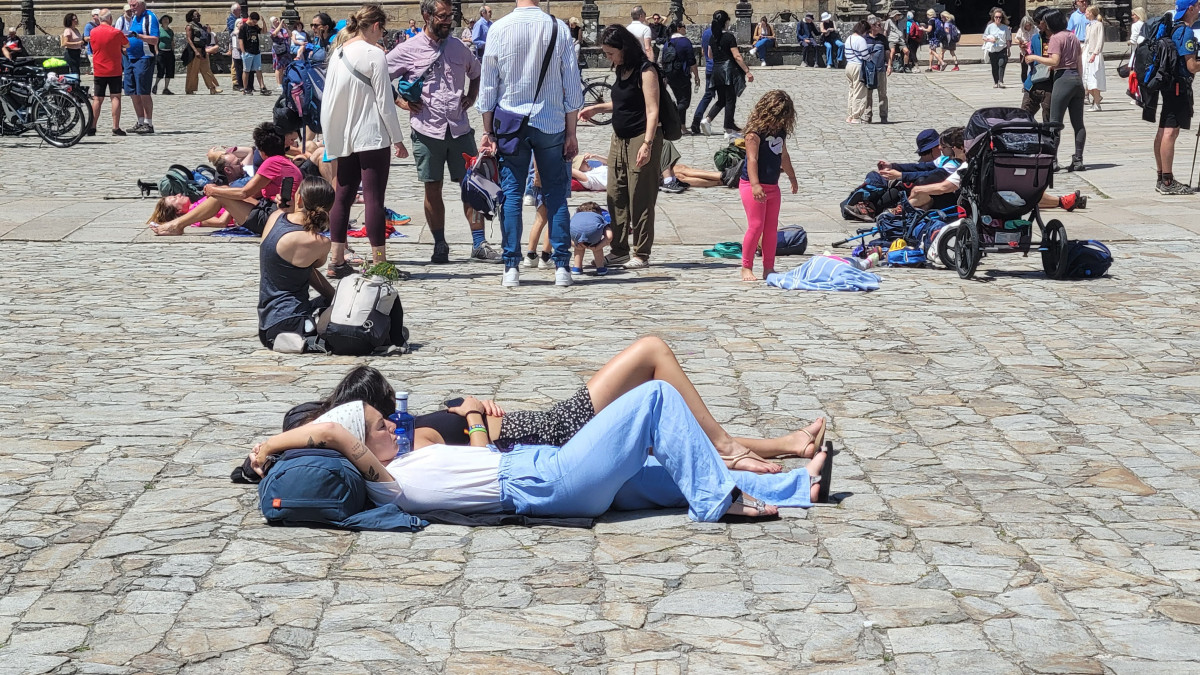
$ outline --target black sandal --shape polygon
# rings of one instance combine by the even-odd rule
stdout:
[[[819,478],[819,482],[817,503],[827,504],[830,503],[830,494],[833,471],[833,461],[834,453],[832,441],[826,441],[824,450],[827,456],[825,461],[822,466]]]
[[[325,273],[328,279],[340,279],[358,273],[358,270],[348,262],[343,262],[338,264],[330,264]]]
[[[731,523],[747,523],[773,521],[781,519],[778,514],[749,516],[740,514],[732,514],[726,513],[720,518],[720,522]],[[756,510],[760,515],[768,504],[762,501],[747,496],[738,488],[734,488],[731,493],[732,503],[738,503]]]

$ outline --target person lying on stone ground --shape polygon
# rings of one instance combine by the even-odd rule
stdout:
[[[729,468],[762,473],[775,473],[781,471],[780,465],[764,460],[792,456],[810,458],[819,450],[825,434],[825,420],[820,418],[804,428],[783,436],[767,439],[733,437],[715,420],[669,346],[659,338],[650,336],[639,339],[611,359],[575,394],[543,411],[506,411],[493,401],[464,397],[463,402],[447,410],[418,416],[414,447],[437,444],[464,446],[475,443],[494,444],[503,449],[519,444],[564,445],[586,424],[615,400],[640,385],[652,381],[664,381],[679,392],[696,420]],[[297,406],[289,415],[285,427],[312,420],[321,413],[349,401],[362,400],[389,417],[395,410],[394,390],[383,375],[374,368],[359,366],[346,375],[326,400]],[[483,425],[481,432],[469,432],[472,424]]]
[[[682,394],[665,381],[653,380],[639,385],[614,399],[562,446],[519,444],[503,454],[486,444],[482,402],[466,399],[456,410],[470,413],[472,435],[479,438],[467,447],[421,442],[414,451],[398,456],[393,424],[376,407],[354,400],[329,410],[311,423],[274,436],[255,446],[249,458],[256,471],[272,455],[295,448],[327,448],[343,454],[364,476],[371,501],[381,505],[392,504],[411,514],[445,510],[466,514],[509,513],[542,517],[596,517],[607,511],[687,507],[692,520],[710,523],[731,515],[736,519],[774,517],[780,506],[806,507],[828,498],[827,452],[817,451],[804,470],[763,474],[728,469]]]

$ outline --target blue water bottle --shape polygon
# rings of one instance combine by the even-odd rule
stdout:
[[[388,418],[395,423],[395,434],[398,452],[397,456],[403,456],[413,449],[415,429],[415,419],[408,411],[408,392],[396,392],[396,412]]]

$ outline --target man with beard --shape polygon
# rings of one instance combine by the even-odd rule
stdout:
[[[407,81],[424,78],[420,101],[410,101],[398,96],[397,105],[409,112],[412,131],[412,153],[416,163],[418,177],[425,187],[424,208],[427,222],[435,243],[431,263],[449,263],[449,249],[444,233],[446,208],[442,197],[444,169],[449,166],[450,181],[460,183],[466,174],[465,155],[476,156],[476,140],[467,115],[479,92],[481,65],[472,52],[461,40],[449,38],[452,29],[453,13],[449,0],[422,0],[420,6],[425,25],[425,29],[394,48],[386,57],[391,78]],[[483,218],[464,202],[463,208],[472,232],[472,260],[498,262],[501,255],[485,241]]]

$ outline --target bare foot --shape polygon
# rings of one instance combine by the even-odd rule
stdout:
[[[757,281],[758,279],[750,268],[741,268],[741,280],[744,282],[748,282]]]
[[[746,471],[763,474],[780,473],[784,469],[779,465],[766,461],[734,440],[731,447],[724,451],[718,450],[720,456],[730,470]]]
[[[827,458],[827,453],[824,451],[819,451],[807,465],[806,469],[812,479],[816,479],[820,476],[822,468]],[[820,482],[812,482],[810,490],[810,500],[815,504],[819,498],[820,486]]]
[[[176,236],[181,235],[183,230],[187,226],[182,224],[175,226],[168,224],[149,223],[149,227],[157,236]]]
[[[778,508],[773,505],[766,504],[747,495],[743,494],[741,498],[733,501],[726,515],[749,517],[768,517],[778,515]]]

